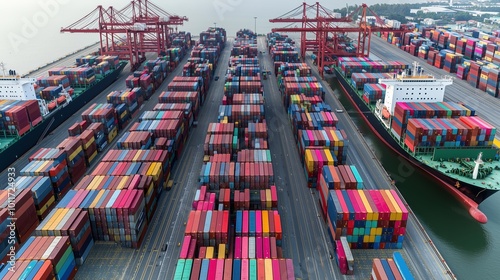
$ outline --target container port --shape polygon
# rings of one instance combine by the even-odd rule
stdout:
[[[6,267],[0,271],[3,277],[19,278],[22,273],[32,277],[134,279],[202,277],[292,279],[336,279],[347,273],[364,279],[374,274],[411,275],[423,279],[448,279],[454,276],[398,192],[391,187],[388,176],[374,157],[360,156],[372,154],[348,117],[334,112],[331,108],[343,108],[334,98],[331,90],[319,77],[317,70],[305,64],[287,66],[297,70],[296,80],[279,81],[288,69],[274,67],[281,58],[295,62],[293,54],[289,57],[281,53],[271,58],[265,37],[258,38],[249,30],[240,31],[236,40],[227,39],[224,29],[210,28],[200,34],[200,43],[184,56],[183,49],[169,51],[176,57],[171,72],[162,67],[162,59],[150,59],[128,77],[123,76],[91,105],[81,110],[14,165],[22,176],[15,182],[22,192],[16,195],[16,207],[26,222],[26,228],[19,228],[16,253],[18,271],[13,274]],[[250,59],[230,59],[230,55],[247,55]],[[1,216],[8,220],[5,204]],[[233,66],[236,62],[254,66]],[[225,77],[218,82],[213,77]]]

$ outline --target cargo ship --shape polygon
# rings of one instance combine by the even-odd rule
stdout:
[[[15,101],[28,101],[33,100],[31,110],[27,106],[28,115],[27,126],[19,127],[19,123],[9,119],[10,116],[7,111],[10,106],[4,106],[0,111],[0,159],[0,170],[4,170],[10,166],[19,157],[25,153],[86,104],[98,95],[114,82],[123,70],[127,63],[126,61],[116,61],[115,65],[111,66],[100,74],[94,74],[95,78],[91,80],[81,81],[77,83],[71,83],[71,92],[66,91],[64,86],[60,85],[51,87],[58,90],[57,96],[52,96],[54,100],[47,100],[42,98],[35,88],[38,87],[36,78],[26,77],[22,77],[11,70],[7,73],[0,73],[0,105],[4,105],[10,102],[11,108],[16,105]],[[58,68],[59,70],[63,71],[69,68]],[[32,114],[39,117],[33,118]],[[4,94],[1,93],[4,88]]]
[[[375,62],[368,58],[339,58],[337,65],[332,67],[344,92],[373,132],[382,142],[417,168],[423,171],[454,195],[469,211],[470,215],[479,222],[487,223],[487,216],[478,209],[479,204],[500,189],[500,165],[498,159],[498,150],[494,147],[496,129],[473,115],[476,112],[465,104],[443,102],[445,88],[453,82],[451,77],[438,78],[423,73],[423,69],[416,63],[412,66],[395,63]],[[372,70],[377,73],[366,73]]]

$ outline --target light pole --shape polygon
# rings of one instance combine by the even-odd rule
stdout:
[[[214,22],[214,27],[216,30],[216,22]]]
[[[254,31],[257,37],[256,23],[256,21],[257,17],[254,17]]]

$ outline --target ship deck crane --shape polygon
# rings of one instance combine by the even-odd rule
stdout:
[[[309,4],[305,3],[279,17],[268,20],[272,23],[287,23],[290,25],[283,27],[273,28],[271,32],[293,32],[300,33],[300,57],[305,58],[306,51],[312,51],[317,53],[317,64],[320,75],[323,76],[324,66],[334,64],[333,57],[340,56],[368,56],[370,51],[370,37],[372,32],[397,32],[403,35],[409,31],[404,24],[399,28],[388,27],[381,18],[372,11],[364,3],[345,17],[336,17],[334,12],[317,3],[313,4]],[[349,41],[348,35],[351,33],[357,33],[357,44],[355,44],[355,51],[351,52],[346,51],[341,45]],[[375,24],[370,24],[367,19],[367,15],[372,15],[375,20]]]
[[[102,6],[99,6],[79,20],[68,26],[61,29],[61,32],[78,33],[98,33],[100,38],[100,55],[118,55],[120,59],[127,60],[131,62],[132,69],[136,69],[145,59],[146,52],[154,52],[158,54],[163,54],[170,45],[169,36],[170,32],[177,31],[177,26],[183,25],[184,21],[188,21],[187,17],[170,14],[148,0],[133,0],[125,7],[119,10],[111,6],[105,10]]]

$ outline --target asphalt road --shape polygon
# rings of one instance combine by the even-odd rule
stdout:
[[[382,39],[372,35],[371,46],[371,53],[383,60],[395,60],[402,61],[411,65],[416,60],[424,69],[424,73],[433,74],[436,78],[449,75],[455,78],[452,85],[446,87],[445,101],[462,102],[475,109],[477,114],[495,127],[500,127],[500,118],[498,118],[498,112],[500,112],[500,99],[491,96],[485,92],[469,85],[467,81],[458,79],[455,74],[451,74],[442,69],[439,69],[428,64],[426,60],[414,56],[386,42]]]

